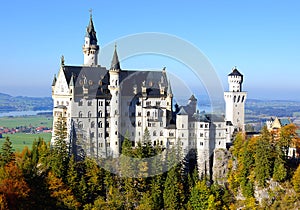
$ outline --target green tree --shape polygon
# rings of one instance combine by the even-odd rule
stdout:
[[[168,171],[166,180],[164,184],[163,198],[164,200],[164,209],[181,209],[183,198],[182,200],[183,194],[183,186],[181,182],[180,176],[180,172],[179,168],[181,167],[173,167]]]
[[[211,193],[209,188],[207,187],[205,178],[202,180],[198,181],[192,190],[191,193],[189,201],[189,205],[193,208],[191,209],[197,209],[201,210],[208,209],[208,205],[210,204],[210,208],[212,206],[211,202],[216,198],[210,197]]]
[[[300,194],[300,165],[299,165],[293,176],[292,181],[294,188],[295,192],[299,194]]]
[[[5,165],[14,159],[14,155],[12,147],[12,143],[9,138],[10,137],[6,137],[4,142],[1,148],[1,165],[3,166]]]
[[[276,149],[276,154],[274,164],[273,175],[273,179],[276,181],[280,181],[278,182],[284,181],[287,175],[287,170],[285,166],[285,162],[283,152],[279,146],[277,144]]]
[[[270,143],[271,141],[271,136],[266,127],[263,127],[262,132],[261,130],[261,135],[258,140],[257,143],[255,155],[255,168],[254,170],[257,183],[258,181],[259,186],[265,186],[266,182],[267,179],[271,178],[271,172],[272,162],[270,154],[272,152]]]
[[[69,159],[67,143],[66,144],[67,132],[66,119],[60,115],[57,120],[55,124],[54,140],[54,144],[52,149],[51,164],[52,171],[54,172],[56,176],[61,178],[65,178],[66,172],[67,167],[68,169],[68,163]]]

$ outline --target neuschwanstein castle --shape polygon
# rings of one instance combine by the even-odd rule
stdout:
[[[159,145],[164,148],[172,147],[180,139],[181,145],[185,154],[192,148],[197,154],[199,173],[209,174],[211,167],[211,158],[215,149],[221,148],[226,149],[226,144],[231,142],[231,137],[234,130],[244,130],[244,106],[247,93],[242,91],[243,76],[235,67],[228,76],[229,90],[223,94],[226,104],[226,116],[221,115],[204,113],[197,110],[197,99],[193,96],[187,96],[188,104],[184,105],[173,104],[173,96],[171,84],[167,77],[165,69],[154,71],[135,71],[122,69],[118,57],[117,48],[112,53],[112,59],[110,68],[103,67],[98,61],[99,46],[91,15],[86,32],[82,49],[85,63],[81,66],[73,66],[65,65],[63,57],[58,75],[54,77],[52,88],[54,126],[59,116],[65,117],[69,134],[67,140],[71,150],[76,154],[84,153],[88,156],[96,158],[115,157],[119,156],[123,139],[126,132],[135,145],[142,140],[146,127],[150,133],[152,144]],[[52,145],[55,140],[53,130]]]

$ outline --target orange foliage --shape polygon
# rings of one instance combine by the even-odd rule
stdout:
[[[10,209],[17,209],[20,202],[29,195],[30,190],[25,180],[21,171],[14,162],[10,162],[10,163],[5,166],[5,167],[1,169],[0,174],[0,188],[1,200],[6,201],[9,208]]]

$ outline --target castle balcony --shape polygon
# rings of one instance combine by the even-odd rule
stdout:
[[[159,121],[158,117],[147,117],[147,121],[150,122],[158,122]]]

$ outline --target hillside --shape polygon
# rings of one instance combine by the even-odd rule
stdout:
[[[51,110],[52,108],[52,98],[50,97],[36,97],[16,96],[12,96],[7,94],[1,93],[0,94],[0,112],[19,111],[28,111],[47,110]]]

